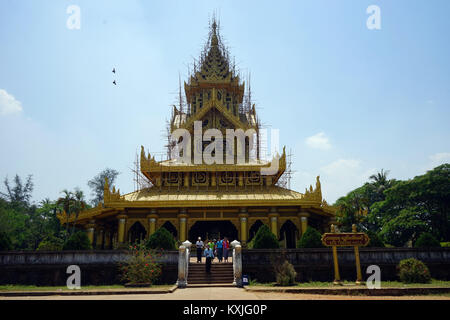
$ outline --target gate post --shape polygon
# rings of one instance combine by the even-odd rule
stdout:
[[[176,284],[178,288],[185,288],[187,285],[187,265],[188,261],[186,261],[187,259],[187,254],[186,254],[188,250],[183,244],[179,247],[178,268],[178,277],[177,282]]]
[[[233,257],[232,255],[233,263],[233,272],[234,278],[233,285],[237,286],[238,287],[242,287],[242,248],[239,242],[235,240],[230,244],[233,248]]]

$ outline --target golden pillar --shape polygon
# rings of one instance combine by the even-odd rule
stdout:
[[[184,185],[185,187],[189,187],[189,177],[190,173],[188,172],[186,172],[184,176]]]
[[[156,228],[156,218],[149,218],[149,236],[151,236],[154,232],[155,234]]]
[[[179,223],[179,239],[182,243],[183,242],[186,240],[187,240],[187,234],[186,230],[187,224],[187,217],[188,217],[186,209],[180,209],[180,214],[178,215]]]
[[[278,221],[279,213],[278,215],[276,206],[271,208],[271,212],[268,216],[270,220],[271,231],[277,238],[278,240]]]
[[[118,240],[119,244],[123,244],[125,240],[125,228],[127,216],[125,215],[121,215],[117,217],[118,219]]]
[[[157,211],[156,209],[151,209],[151,212],[148,216],[147,214],[148,224],[148,237],[150,237],[156,230],[156,223],[158,218]]]
[[[241,208],[241,213],[239,214],[240,222],[240,238],[242,245],[246,244],[248,237],[248,230],[247,226],[248,216],[246,208]]]
[[[243,172],[239,172],[238,175],[239,173],[239,182],[238,182],[240,187],[243,187],[244,185],[243,176]]]
[[[102,227],[101,226],[98,230],[98,234],[97,241],[96,245],[98,249],[102,249],[103,248],[104,240],[104,228]]]
[[[105,230],[104,235],[105,239],[104,237],[104,249],[110,249],[111,245],[111,232],[109,230]]]
[[[305,233],[308,226],[308,218],[310,215],[309,213],[305,212],[300,212],[298,215],[300,219],[301,225],[301,230],[302,236]]]
[[[94,241],[95,224],[95,220],[90,220],[88,224],[86,225],[87,235],[91,244],[92,246]]]
[[[216,186],[216,172],[212,172],[211,175],[211,186],[214,187]]]

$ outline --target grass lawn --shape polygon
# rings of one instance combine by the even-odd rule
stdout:
[[[426,284],[420,283],[405,284],[401,282],[397,281],[381,281],[381,288],[391,288],[396,287],[394,288],[405,287],[403,288],[410,287],[450,287],[450,281],[434,280],[434,278],[431,282]],[[331,288],[338,287],[331,282],[306,282],[302,283],[298,283],[292,286],[298,287],[307,288],[322,288],[327,287]],[[260,283],[251,281],[249,286],[254,287],[275,287],[275,282],[267,283]],[[342,281],[342,286],[355,286],[355,282],[346,281]],[[363,282],[363,287],[366,284]]]
[[[39,286],[17,285],[0,285],[0,291],[73,291],[65,286]],[[81,286],[81,289],[72,289],[76,291],[104,290],[125,289],[130,289],[132,290],[136,288],[127,288],[122,285],[107,285],[103,286]],[[165,290],[174,286],[172,285],[165,284],[163,285],[154,285],[150,287],[144,288],[139,289],[144,289]]]

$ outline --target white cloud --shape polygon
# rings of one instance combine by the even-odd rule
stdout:
[[[23,109],[21,104],[20,101],[16,100],[15,97],[10,94],[5,90],[4,89],[0,89],[0,116],[3,115],[13,114],[16,113],[20,113]]]
[[[373,168],[369,169],[365,168],[362,162],[357,159],[337,159],[329,164],[321,167],[320,169],[323,195],[328,202],[332,203],[340,197],[344,196],[349,192],[354,189],[361,186],[368,181],[370,175],[374,174],[377,170]]]
[[[331,148],[331,143],[330,145],[329,139],[325,134],[324,132],[321,132],[317,134],[307,138],[306,139],[305,141],[308,146],[315,149],[327,150]]]
[[[432,169],[442,164],[446,163],[450,163],[450,153],[448,152],[444,152],[442,153],[438,153],[429,156],[430,162],[430,169]]]
[[[339,174],[346,173],[350,170],[354,170],[359,168],[360,164],[360,160],[350,159],[339,159],[321,168],[325,173],[331,175],[335,175]]]

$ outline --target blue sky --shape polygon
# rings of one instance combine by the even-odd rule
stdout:
[[[162,152],[164,143],[161,135],[176,98],[179,74],[186,81],[188,66],[199,54],[208,33],[208,21],[214,11],[220,18],[222,35],[243,74],[251,73],[252,92],[262,123],[280,130],[280,144],[292,150],[294,175],[290,188],[302,192],[320,175],[324,196],[330,203],[365,182],[371,174],[384,168],[390,171],[390,177],[400,179],[411,178],[450,160],[450,41],[449,1],[407,1],[355,0],[325,1],[109,1],[0,0],[0,178],[33,174],[35,183],[34,200],[59,197],[61,189],[79,187],[90,196],[87,181],[107,166],[121,172],[116,184],[122,192],[134,191],[131,168],[141,145],[153,152]],[[72,31],[66,27],[68,5],[78,5],[81,10],[81,29]],[[369,30],[366,26],[368,5],[378,5],[381,11],[381,30]],[[118,70],[115,76],[111,71],[114,66]]]

